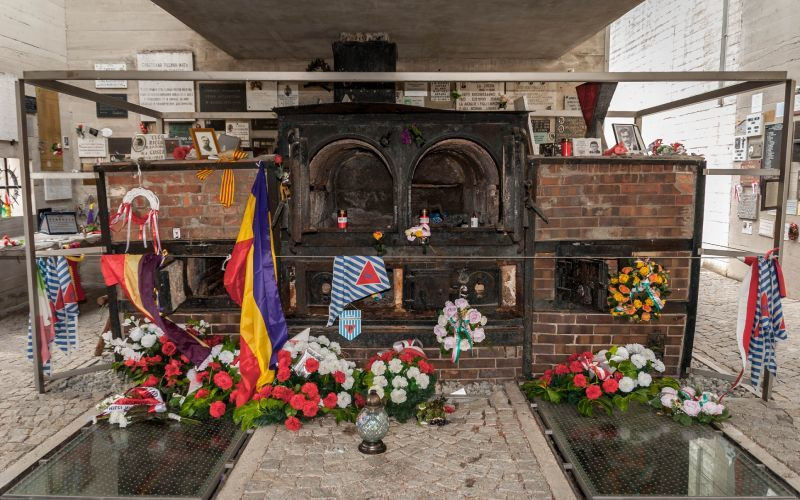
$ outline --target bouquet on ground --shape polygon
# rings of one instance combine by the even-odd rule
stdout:
[[[436,379],[434,366],[428,362],[422,350],[405,342],[399,344],[393,349],[385,351],[369,359],[365,367],[365,374],[362,382],[368,391],[375,390],[386,403],[386,410],[389,416],[396,418],[399,422],[404,422],[416,414],[418,404],[427,401],[434,393]]]
[[[167,411],[167,407],[159,390],[152,387],[135,387],[130,389],[124,394],[118,394],[107,398],[95,407],[102,412],[92,419],[95,424],[98,420],[107,420],[111,424],[115,424],[122,428],[137,422],[156,419],[162,420],[171,419],[188,423],[198,423],[190,419],[183,419],[178,415]]]
[[[418,403],[416,416],[419,424],[426,425],[442,426],[448,423],[446,416],[451,413],[455,412],[455,407],[447,403],[446,399],[443,395],[431,401]]]
[[[706,423],[718,422],[730,418],[729,410],[721,404],[716,394],[708,392],[700,392],[689,386],[677,389],[673,387],[664,387],[658,395],[649,402],[652,406],[667,414],[672,416],[674,420],[684,425],[690,425],[695,422]]]
[[[476,309],[472,308],[466,299],[460,298],[453,302],[447,301],[438,318],[437,324],[434,328],[434,332],[441,351],[444,354],[451,350],[451,358],[454,363],[458,361],[461,352],[471,350],[476,343],[482,342],[485,338],[484,327],[488,321],[487,317],[483,315]]]
[[[647,322],[660,316],[670,292],[669,285],[669,273],[660,265],[650,260],[636,260],[633,265],[624,267],[615,275],[611,275],[607,301],[612,316],[628,318],[631,322]]]
[[[307,330],[288,341],[278,353],[278,366],[274,383],[263,387],[254,395],[252,400],[234,410],[233,418],[243,429],[274,423],[284,423],[287,429],[295,431],[302,427],[302,423],[323,414],[333,414],[338,421],[354,421],[359,407],[364,405],[363,397],[354,391],[360,387],[361,371],[355,368],[355,363],[340,358],[341,348],[337,342],[332,342],[326,336],[313,337]]]
[[[539,379],[523,384],[522,388],[530,398],[538,397],[553,403],[567,402],[577,404],[579,412],[585,416],[592,416],[596,406],[611,414],[615,408],[626,411],[631,400],[647,404],[665,387],[679,388],[678,381],[667,377],[654,378],[653,374],[665,372],[665,364],[657,359],[653,351],[638,344],[629,344],[624,347],[614,346],[607,350],[601,350],[595,355],[588,351],[578,354],[572,354],[567,361],[545,371]]]
[[[236,399],[235,389],[241,378],[238,367],[238,361],[239,351],[235,342],[227,338],[224,342],[214,345],[208,358],[198,367],[189,367],[184,374],[177,371],[181,367],[175,367],[175,372],[169,375],[182,378],[189,383],[184,396],[174,395],[169,405],[180,408],[181,417],[222,418],[233,406]]]

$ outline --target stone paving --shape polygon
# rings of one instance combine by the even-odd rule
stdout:
[[[34,389],[32,363],[24,356],[27,343],[27,319],[25,314],[13,314],[0,319],[0,403],[0,471],[4,470],[26,453],[84,413],[113,390],[117,389],[118,382],[116,376],[107,371],[54,381],[49,392],[40,394]],[[107,310],[97,308],[95,299],[91,298],[81,306],[82,313],[79,319],[79,347],[68,356],[57,350],[53,355],[53,371],[58,372],[83,366],[97,359],[93,355],[97,338],[107,318]]]
[[[243,498],[247,500],[293,497],[322,498],[521,498],[553,498],[521,426],[516,410],[510,406],[505,391],[499,389],[489,397],[478,397],[470,401],[457,403],[457,411],[450,416],[451,423],[442,427],[424,427],[411,422],[401,424],[393,421],[386,439],[387,453],[373,456],[363,455],[356,449],[360,440],[352,425],[337,426],[332,418],[318,419],[295,433],[277,427],[256,471],[246,486]]]

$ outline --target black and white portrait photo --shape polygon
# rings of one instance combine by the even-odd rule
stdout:
[[[629,153],[636,154],[641,154],[645,152],[646,147],[636,125],[616,123],[612,125],[614,136],[617,143],[622,143],[627,149]]]
[[[194,147],[197,152],[198,157],[204,159],[210,156],[217,156],[220,150],[215,131],[210,128],[193,128],[191,131]]]

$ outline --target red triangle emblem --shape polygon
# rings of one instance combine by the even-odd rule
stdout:
[[[352,334],[354,332],[355,328],[356,325],[350,324],[346,324],[348,325],[344,325],[344,328],[348,334]]]
[[[59,311],[65,308],[65,303],[63,294],[61,289],[59,288],[58,292],[54,306],[57,311]]]
[[[364,286],[365,285],[373,285],[381,283],[377,273],[371,261],[367,261],[362,270],[357,280],[356,285]]]

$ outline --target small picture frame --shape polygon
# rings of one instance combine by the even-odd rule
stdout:
[[[205,159],[218,156],[220,152],[220,148],[215,131],[211,128],[190,128],[194,147],[198,158]]]
[[[638,127],[634,124],[614,123],[612,126],[616,143],[622,143],[627,149],[630,154],[646,154],[646,145],[645,145]]]
[[[760,207],[762,211],[769,210],[780,210],[780,207],[778,203],[780,182],[778,178],[762,178],[760,185],[760,197],[761,203]]]
[[[573,156],[601,156],[603,152],[600,138],[572,138],[573,146]]]
[[[79,232],[76,212],[45,212],[42,215],[39,231],[45,234],[54,235],[75,234]]]

